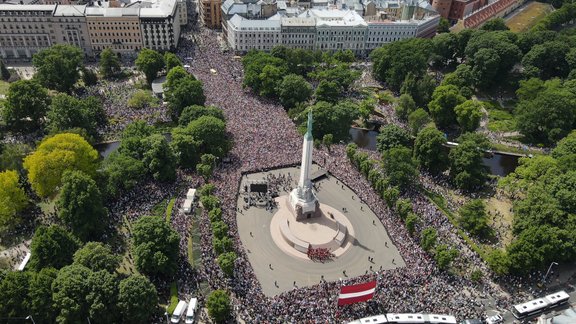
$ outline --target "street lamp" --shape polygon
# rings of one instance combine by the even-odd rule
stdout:
[[[169,324],[169,315],[167,311],[166,310],[164,314],[166,317],[167,323]]]
[[[549,267],[545,276],[544,277],[543,282],[545,283],[548,276],[551,270],[552,266],[557,265],[559,264],[556,262],[552,262]]]
[[[29,319],[31,320],[33,324],[35,324],[35,322],[32,316],[33,315],[30,315],[26,317],[26,320],[30,320]]]

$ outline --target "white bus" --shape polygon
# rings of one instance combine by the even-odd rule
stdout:
[[[377,324],[388,323],[385,315],[381,314],[382,315],[377,315],[375,316],[362,318],[348,323],[349,324]]]
[[[175,309],[170,320],[171,322],[175,324],[180,323],[181,318],[184,313],[184,312],[186,309],[187,304],[185,301],[181,300],[180,300]]]
[[[524,319],[533,316],[562,305],[567,303],[570,297],[565,291],[560,291],[555,293],[548,295],[542,298],[538,298],[524,303],[513,306],[512,311],[513,315],[518,319]]]

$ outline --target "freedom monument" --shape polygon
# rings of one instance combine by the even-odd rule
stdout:
[[[306,132],[304,136],[300,167],[285,167],[243,175],[239,188],[236,218],[241,242],[264,294],[270,296],[299,287],[317,284],[322,281],[332,281],[366,274],[370,271],[398,268],[406,265],[382,223],[367,204],[363,203],[356,193],[326,170],[313,163],[312,116],[309,112]]]

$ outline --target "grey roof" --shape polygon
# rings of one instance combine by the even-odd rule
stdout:
[[[53,11],[56,7],[56,5],[20,5],[4,4],[0,4],[0,11]]]
[[[151,85],[152,90],[154,94],[160,94],[164,92],[163,85],[166,81],[166,76],[162,76],[154,80],[153,81]]]
[[[54,13],[54,16],[69,17],[81,17],[85,16],[85,13],[86,5],[58,5]]]

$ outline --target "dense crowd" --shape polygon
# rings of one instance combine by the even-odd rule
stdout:
[[[223,164],[216,170],[213,182],[217,188],[215,194],[221,199],[224,219],[230,228],[229,233],[234,239],[238,257],[233,280],[226,279],[217,266],[211,244],[211,233],[208,220],[203,216],[200,221],[202,236],[203,275],[213,288],[225,288],[233,292],[234,307],[240,317],[249,322],[326,322],[343,321],[384,312],[428,312],[454,314],[460,319],[482,316],[483,310],[480,300],[493,291],[480,291],[475,284],[463,278],[438,271],[430,257],[420,249],[415,239],[410,237],[399,218],[393,215],[369,184],[348,161],[342,145],[335,145],[329,154],[326,150],[315,150],[314,160],[352,189],[366,204],[370,206],[384,224],[408,266],[389,271],[376,272],[355,278],[347,279],[345,283],[362,282],[374,277],[378,279],[378,291],[372,303],[337,308],[336,303],[340,282],[325,282],[309,287],[300,287],[271,298],[264,296],[240,241],[236,226],[237,196],[240,190],[239,185],[242,174],[298,164],[301,157],[301,137],[283,109],[273,102],[260,98],[242,87],[242,66],[232,55],[221,53],[215,32],[204,30],[196,37],[201,45],[196,48],[190,71],[203,82],[208,105],[213,105],[222,108],[227,120],[227,130],[235,144],[230,154],[230,163]],[[446,236],[452,229],[446,224],[447,220],[433,206],[415,196],[414,205],[418,212],[426,214],[425,218],[439,227],[446,226]],[[285,191],[283,180],[269,179],[281,191]],[[179,54],[183,57],[188,57],[191,46],[184,45]],[[479,260],[471,251],[469,258]]]

